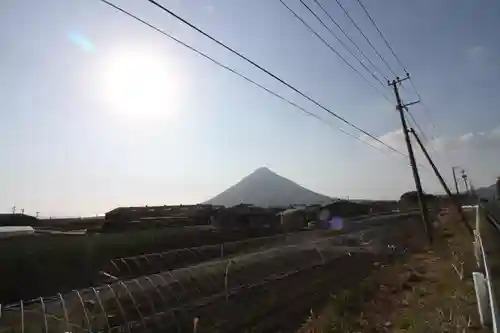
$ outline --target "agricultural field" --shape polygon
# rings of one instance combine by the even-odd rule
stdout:
[[[312,307],[324,303],[330,294],[339,292],[369,276],[373,269],[382,263],[388,264],[406,253],[408,236],[421,232],[418,219],[411,215],[379,218],[348,226],[344,231],[307,231],[295,234],[264,237],[240,241],[221,242],[214,236],[213,243],[196,246],[186,249],[160,252],[150,251],[141,256],[112,257],[108,254],[95,269],[109,273],[106,277],[101,277],[77,291],[69,291],[59,295],[57,290],[51,297],[37,298],[31,301],[14,302],[4,307],[0,328],[12,332],[34,332],[45,326],[47,332],[81,332],[85,331],[120,332],[150,332],[163,331],[192,332],[195,325],[197,332],[238,332],[251,330],[258,332],[291,332],[299,326]],[[215,242],[225,243],[221,253],[221,246]],[[70,243],[66,243],[67,250],[71,249]],[[116,250],[118,243],[114,243],[112,248]]]
[[[250,232],[242,230],[218,230],[209,226],[198,227],[165,228],[132,232],[74,235],[42,235],[19,237],[1,240],[0,264],[2,277],[2,283],[0,287],[0,303],[4,304],[19,299],[28,299],[57,292],[62,292],[95,284],[100,269],[112,259],[150,253],[163,252],[168,250],[218,244],[252,238],[270,236],[274,233],[266,230],[257,230]]]
[[[171,269],[219,257],[221,250],[221,244],[230,243],[225,247],[226,255],[234,254],[264,246],[276,245],[284,234],[284,242],[296,242],[303,238],[325,237],[329,231],[305,231],[283,234],[276,230],[263,229],[243,230],[230,230],[218,229],[211,226],[193,226],[189,227],[170,227],[155,229],[139,230],[134,232],[96,233],[76,235],[60,234],[39,234],[35,236],[19,237],[1,240],[0,266],[2,270],[2,284],[0,288],[0,303],[4,304],[21,299],[28,299],[94,285],[103,280],[100,271],[120,275],[129,270],[137,270],[137,265],[153,265],[152,269]],[[348,224],[343,232],[353,232],[364,228],[370,224],[365,218]],[[166,252],[181,249],[188,249],[183,251]],[[153,258],[144,254],[156,254]],[[118,258],[130,258],[121,260]]]

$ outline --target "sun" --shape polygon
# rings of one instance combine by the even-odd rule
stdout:
[[[118,53],[108,58],[102,70],[102,81],[101,93],[111,110],[121,118],[135,120],[157,120],[171,117],[178,113],[182,103],[183,79],[172,60],[165,57],[161,57],[151,52],[128,51]]]

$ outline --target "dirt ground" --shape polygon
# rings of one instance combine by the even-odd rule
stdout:
[[[437,219],[434,232],[435,240],[431,246],[421,246],[417,249],[413,248],[407,256],[390,266],[382,266],[354,290],[347,290],[339,295],[331,296],[331,301],[317,314],[313,313],[298,333],[372,332],[484,332],[479,323],[472,276],[472,272],[475,268],[475,259],[473,253],[472,238],[460,222],[458,215],[452,212],[441,216]],[[473,220],[473,212],[467,217]]]

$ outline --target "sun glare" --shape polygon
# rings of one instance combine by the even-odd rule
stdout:
[[[165,118],[170,118],[178,112],[181,106],[182,78],[175,69],[174,63],[165,57],[161,57],[146,53],[123,52],[108,59],[103,70],[103,81],[102,94],[112,111],[121,117],[135,120],[157,120]]]

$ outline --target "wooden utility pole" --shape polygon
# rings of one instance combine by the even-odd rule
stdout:
[[[416,188],[423,225],[426,234],[430,244],[433,240],[432,229],[428,216],[427,205],[425,200],[420,178],[410,138],[406,121],[404,114],[404,110],[409,106],[418,103],[418,101],[405,104],[402,103],[399,92],[398,85],[409,78],[408,72],[406,77],[401,80],[398,76],[394,81],[387,83],[393,88],[397,103],[397,109],[399,112],[403,131],[405,139],[412,171]]]
[[[458,167],[454,166],[452,168],[453,177],[456,191],[457,198],[458,197],[460,193],[459,192],[458,184],[456,175],[455,170]]]
[[[443,188],[450,199],[455,206],[460,216],[460,217],[469,233],[473,236],[473,231],[471,227],[467,222],[461,206],[457,198],[453,196],[449,188],[440,173],[422,142],[414,129],[409,129],[410,133],[412,133],[432,168]]]

